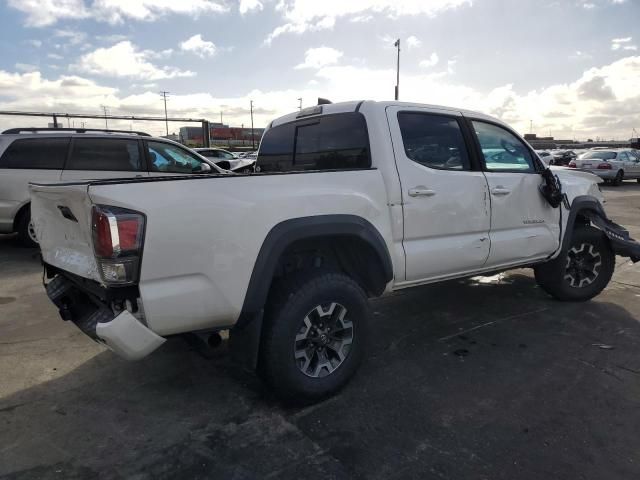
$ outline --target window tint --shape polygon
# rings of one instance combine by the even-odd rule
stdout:
[[[192,173],[202,171],[201,167],[204,162],[201,159],[184,149],[174,145],[160,142],[150,141],[146,143],[150,160],[150,171],[154,172],[177,173]]]
[[[430,168],[453,170],[470,170],[470,161],[458,121],[454,118],[438,115],[414,112],[399,112],[398,119],[406,156],[415,162]]]
[[[583,159],[598,159],[609,160],[614,159],[616,158],[616,154],[615,152],[605,151],[596,151],[592,152],[589,152],[585,154],[580,158]]]
[[[514,135],[508,131],[500,127],[480,121],[472,121],[474,129],[478,138],[485,161],[486,169],[494,171],[512,171],[535,172],[535,166],[534,161],[529,151],[523,143]]]
[[[74,138],[71,155],[65,170],[113,171],[143,171],[137,140],[131,139],[87,138]]]
[[[39,138],[37,139],[18,139],[12,142],[6,150],[0,159],[0,168],[23,169],[51,169],[62,170],[67,153],[70,138]]]
[[[326,116],[315,119],[309,119],[276,127],[267,131],[261,143],[258,158],[258,164],[261,171],[289,171],[351,169],[366,168],[371,166],[369,151],[368,135],[364,118],[360,113],[353,112]]]

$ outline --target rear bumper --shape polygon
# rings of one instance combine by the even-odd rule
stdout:
[[[46,285],[47,294],[52,302],[58,307],[61,317],[65,320],[71,321],[87,335],[96,341],[105,345],[118,355],[128,360],[135,360],[145,357],[165,342],[164,338],[159,336],[144,325],[132,314],[126,309],[116,312],[111,309],[108,303],[87,288],[59,273]]]
[[[601,178],[607,180],[613,179],[616,177],[618,170],[614,170],[594,169],[581,169],[579,170],[584,171],[600,177]]]

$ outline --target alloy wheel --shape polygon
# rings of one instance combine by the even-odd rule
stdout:
[[[602,259],[600,254],[593,245],[586,243],[581,243],[580,246],[575,246],[570,249],[567,256],[567,261],[565,278],[572,287],[577,288],[581,288],[586,285],[590,285],[595,281],[599,274],[602,263]]]
[[[333,303],[316,306],[305,316],[295,337],[294,354],[297,366],[302,373],[313,378],[324,377],[332,373],[343,364],[349,354],[354,337],[354,325],[348,318],[348,310],[342,305],[333,301]]]

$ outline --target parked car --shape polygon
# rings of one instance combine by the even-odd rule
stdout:
[[[571,160],[576,159],[577,155],[573,151],[569,150],[562,150],[556,151],[551,152],[553,157],[551,161],[550,160],[550,165],[563,166],[567,166]]]
[[[17,128],[4,131],[0,136],[0,234],[17,232],[21,242],[28,246],[35,246],[36,238],[30,218],[30,200],[28,188],[28,182],[80,181],[94,179],[154,176],[172,174],[208,173],[219,170],[214,163],[188,150],[179,144],[165,139],[155,138],[141,132],[76,129]]]
[[[536,151],[537,154],[541,161],[547,166],[552,165],[553,155],[550,153],[546,151]]]
[[[193,150],[217,164],[220,168],[233,171],[237,173],[250,173],[254,171],[255,159],[244,157],[244,159],[231,152],[217,148],[194,148]]]
[[[617,186],[621,185],[624,179],[637,179],[640,183],[640,154],[637,150],[631,149],[595,149],[581,155],[578,159],[571,161],[568,166],[571,168],[577,168],[597,175],[607,182]]]
[[[126,359],[145,357],[165,342],[165,337],[188,332],[208,340],[220,330],[230,330],[230,351],[257,370],[281,398],[297,401],[312,401],[336,391],[352,377],[365,352],[371,314],[368,299],[410,287],[522,267],[534,267],[536,282],[551,295],[562,301],[585,301],[601,293],[613,274],[616,253],[640,262],[640,245],[605,215],[597,176],[569,169],[549,171],[515,131],[495,118],[469,111],[396,102],[365,101],[318,105],[274,120],[262,137],[257,159],[262,172],[251,175],[184,176],[160,182],[134,178],[115,181],[91,181],[61,185],[31,183],[32,213],[46,271],[47,294],[64,318]]]

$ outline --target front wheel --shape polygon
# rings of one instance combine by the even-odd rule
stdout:
[[[349,277],[341,273],[308,273],[292,281],[284,282],[271,297],[271,305],[266,317],[260,355],[260,370],[265,380],[280,398],[288,402],[305,403],[323,398],[335,392],[345,385],[358,368],[364,353],[370,313],[367,297],[360,286]]]
[[[567,301],[586,301],[598,295],[609,283],[615,267],[615,256],[603,232],[591,226],[584,226],[578,228],[574,231],[567,251],[562,253],[555,259],[534,268],[536,281],[541,288],[558,300]]]

